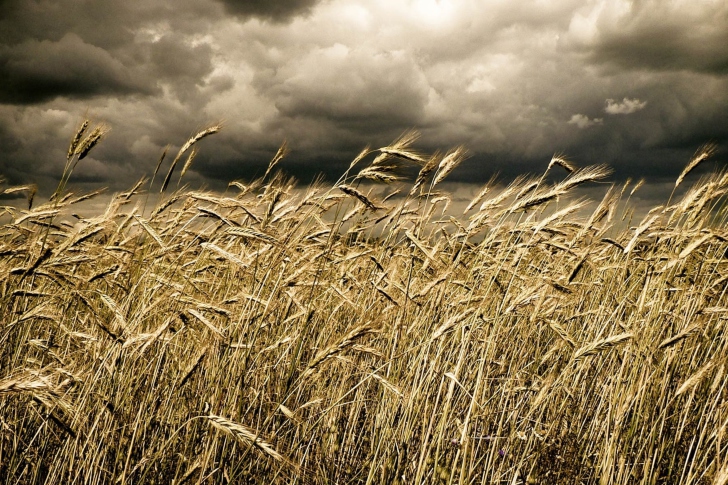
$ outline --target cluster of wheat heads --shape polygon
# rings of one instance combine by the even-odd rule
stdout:
[[[225,194],[185,190],[166,192],[156,206],[145,209],[144,183],[112,197],[105,212],[68,222],[75,203],[95,194],[71,195],[60,188],[49,203],[26,210],[6,207],[0,238],[0,480],[4,483],[140,484],[152,483],[449,484],[481,483],[724,484],[728,482],[726,359],[728,232],[721,204],[728,185],[728,176],[720,174],[702,180],[679,200],[653,209],[639,224],[619,223],[631,213],[624,206],[639,184],[611,187],[597,205],[569,197],[575,186],[605,177],[605,167],[576,168],[559,156],[546,169],[563,177],[519,178],[506,187],[486,184],[458,218],[443,211],[453,196],[438,190],[440,181],[466,156],[462,148],[426,157],[411,148],[416,136],[407,134],[386,148],[363,151],[337,183],[300,188],[272,168],[286,153],[280,150],[263,178],[247,183],[234,182]],[[69,151],[69,171],[89,144],[80,135]],[[184,144],[162,184],[165,190],[178,160],[208,129]],[[419,167],[415,183],[400,180],[402,163]],[[386,193],[367,180],[396,183]],[[31,186],[3,190],[33,193]]]

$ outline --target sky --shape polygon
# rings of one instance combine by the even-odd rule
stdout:
[[[0,0],[0,174],[11,184],[36,183],[46,195],[54,189],[62,173],[69,140],[85,116],[112,128],[108,135],[78,166],[70,183],[82,188],[127,189],[144,175],[150,176],[165,146],[172,144],[172,153],[200,129],[221,121],[223,130],[199,142],[199,153],[185,179],[191,185],[221,190],[229,181],[259,177],[284,139],[292,151],[279,166],[306,184],[319,174],[335,181],[364,146],[383,147],[409,128],[422,133],[416,146],[424,152],[464,145],[471,155],[449,178],[456,183],[483,183],[498,172],[504,181],[522,173],[542,173],[555,152],[582,166],[604,162],[614,168],[614,180],[645,177],[655,187],[671,184],[703,143],[716,142],[721,149],[702,170],[722,168],[728,159],[728,8],[726,0],[244,0]]]

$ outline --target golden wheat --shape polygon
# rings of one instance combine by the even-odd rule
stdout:
[[[414,148],[418,135],[412,131],[380,150],[363,149],[338,181],[301,190],[279,171],[288,146],[283,144],[259,179],[232,182],[233,195],[181,189],[152,203],[146,197],[165,158],[165,150],[147,186],[144,176],[128,191],[111,195],[67,191],[76,161],[103,138],[104,128],[85,122],[71,140],[66,170],[53,200],[32,209],[4,208],[0,247],[0,483],[381,483],[386,484],[571,483],[725,483],[728,421],[726,370],[728,299],[728,214],[724,206],[728,178],[723,173],[703,178],[679,200],[653,208],[635,228],[619,221],[634,216],[627,184],[607,188],[597,204],[574,195],[575,187],[607,178],[609,170],[601,166],[578,169],[556,154],[540,177],[523,176],[504,186],[491,179],[469,202],[445,191],[443,181],[465,157],[464,148],[429,155]],[[166,188],[174,166],[189,153],[182,175],[189,170],[200,140],[220,128],[216,125],[193,136],[179,151],[162,186]],[[107,209],[80,215],[78,201],[107,198]],[[2,187],[3,193],[30,193],[32,186]],[[398,177],[416,166],[418,174],[412,183]]]

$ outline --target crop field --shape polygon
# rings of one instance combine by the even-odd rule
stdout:
[[[720,173],[700,179],[690,172],[711,154],[713,147],[700,148],[675,183],[680,192],[635,221],[629,201],[640,184],[601,185],[600,198],[590,201],[572,196],[576,188],[604,179],[611,173],[605,166],[580,167],[555,156],[542,175],[518,178],[509,184],[487,183],[467,206],[453,212],[455,195],[441,191],[442,181],[467,156],[463,147],[429,155],[416,152],[416,134],[407,133],[387,147],[362,152],[337,182],[300,187],[280,171],[285,145],[258,180],[231,183],[226,193],[198,192],[177,184],[193,162],[199,141],[221,128],[214,125],[191,138],[173,159],[161,157],[152,177],[111,198],[105,210],[93,215],[74,214],[78,203],[98,194],[69,193],[74,171],[83,171],[83,159],[104,136],[106,128],[84,123],[70,145],[64,176],[50,201],[32,205],[34,187],[0,186],[0,193],[24,193],[31,202],[23,208],[5,207],[0,230],[0,482],[26,484],[719,484],[728,484],[728,296],[728,227],[724,205],[728,175]],[[417,174],[413,180],[401,178],[403,168]]]

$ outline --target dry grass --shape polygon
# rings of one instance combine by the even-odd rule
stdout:
[[[287,152],[282,146],[262,180],[234,182],[226,195],[178,190],[147,210],[141,184],[112,198],[105,213],[70,224],[65,220],[81,197],[64,192],[72,170],[107,131],[84,123],[69,148],[67,170],[51,203],[25,211],[7,207],[0,238],[0,477],[2,483],[139,484],[143,483],[460,484],[469,483],[722,484],[728,481],[727,337],[728,233],[723,202],[728,178],[717,175],[700,182],[682,201],[654,210],[636,227],[621,229],[620,215],[630,211],[622,197],[629,188],[611,189],[590,214],[584,200],[568,200],[573,187],[607,176],[604,166],[578,169],[558,156],[552,162],[568,171],[561,183],[522,177],[503,190],[492,183],[482,188],[459,220],[443,212],[451,197],[431,189],[465,157],[463,148],[428,157],[410,148],[417,137],[411,132],[382,150],[364,150],[337,184],[298,190],[292,181],[271,170]],[[197,141],[220,127],[201,131],[181,147],[162,184],[167,189],[175,165]],[[400,181],[396,171],[404,164],[420,165],[415,189]],[[359,182],[364,178],[398,182],[386,197]]]

